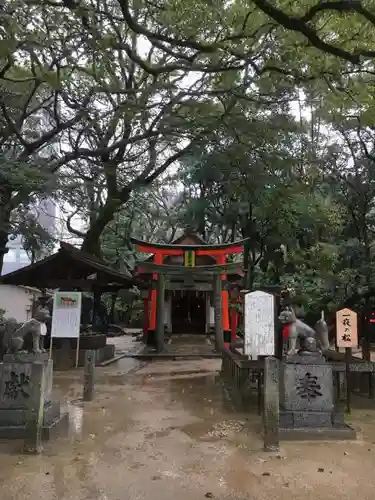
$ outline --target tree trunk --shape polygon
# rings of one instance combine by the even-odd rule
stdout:
[[[9,209],[3,205],[4,201],[4,194],[3,198],[0,202],[0,275],[3,267],[4,256],[8,251],[7,245],[9,237],[10,231],[10,218],[11,214]],[[1,194],[0,197],[1,200]]]
[[[106,227],[114,218],[115,214],[126,200],[120,202],[119,200],[111,200],[110,198],[100,210],[96,219],[87,231],[82,244],[81,250],[100,258],[101,256],[101,245],[100,238]]]
[[[109,321],[111,324],[115,324],[116,322],[115,314],[116,308],[116,304],[118,293],[119,292],[115,292],[111,294],[111,300],[110,317]]]
[[[365,269],[364,267],[365,275],[365,279],[366,291],[371,290],[372,280],[371,257],[371,252],[370,245],[369,236],[366,223],[365,215],[364,213],[362,224],[362,230],[363,234]],[[371,361],[371,353],[370,334],[368,320],[364,320],[361,324],[362,328],[362,358],[367,361]],[[363,319],[368,318],[371,308],[370,298],[368,294],[366,294],[365,299],[364,310],[364,314],[362,314]]]

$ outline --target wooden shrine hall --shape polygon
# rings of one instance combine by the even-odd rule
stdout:
[[[236,303],[232,296],[231,290],[239,290],[243,277],[243,263],[227,263],[227,256],[242,253],[246,240],[227,244],[209,245],[192,231],[186,231],[182,236],[169,244],[156,244],[130,238],[137,251],[151,255],[145,260],[137,262],[134,273],[143,283],[144,317],[143,329],[145,340],[148,344],[154,345],[158,343],[156,334],[158,329],[165,331],[171,334],[207,334],[214,330],[218,343],[222,335],[222,342],[228,343],[235,340],[238,319]],[[159,338],[159,350],[161,350],[164,339]],[[220,292],[215,294],[215,290]]]

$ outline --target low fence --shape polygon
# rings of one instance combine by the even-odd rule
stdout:
[[[373,399],[375,395],[374,389],[375,363],[351,356],[348,364],[345,359],[345,354],[331,350],[325,354],[326,359],[332,366],[334,374],[334,383],[336,398],[339,400],[347,399],[349,393],[353,393]]]
[[[255,406],[259,414],[262,412],[264,371],[264,357],[256,360],[250,360],[236,348],[224,348],[222,356],[222,376],[225,386],[229,392],[236,407],[241,410],[246,410]],[[349,363],[345,363],[345,355],[335,351],[328,351],[325,355],[327,362],[332,365],[334,376],[333,382],[336,402],[346,402],[347,408],[350,412],[351,397],[353,393],[370,398],[374,398],[375,363],[366,361],[352,356]]]
[[[232,351],[225,347],[222,354],[222,376],[225,386],[229,390],[232,400],[239,409],[245,410],[254,405],[254,394],[256,392],[258,413],[261,414],[262,396],[262,391],[264,372],[264,359],[250,360],[236,350]]]

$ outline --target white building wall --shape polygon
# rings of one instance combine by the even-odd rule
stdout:
[[[0,285],[0,309],[5,309],[5,318],[14,318],[19,322],[24,322],[31,318],[31,315],[33,299],[41,296],[41,292],[31,288],[12,285]]]

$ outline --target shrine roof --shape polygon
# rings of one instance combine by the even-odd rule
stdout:
[[[54,254],[42,260],[35,263],[1,276],[0,280],[0,284],[8,284],[28,286],[32,286],[40,288],[57,288],[70,286],[75,288],[92,289],[93,286],[111,289],[116,288],[130,288],[134,285],[138,284],[136,279],[128,273],[121,273],[111,268],[102,260],[94,256],[80,250],[69,244],[64,242],[60,242],[60,249]]]
[[[170,243],[153,243],[135,238],[130,238],[131,243],[139,247],[152,253],[153,250],[159,251],[166,250],[179,250],[183,251],[190,250],[198,250],[203,249],[207,251],[211,250],[215,251],[220,250],[228,250],[239,247],[243,247],[249,238],[229,243],[219,244],[210,244],[206,242],[196,234],[188,232],[184,234]]]

